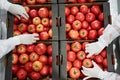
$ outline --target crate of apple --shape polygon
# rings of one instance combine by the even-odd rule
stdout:
[[[104,13],[102,7],[102,5],[89,5],[89,3],[87,4],[66,4],[65,9],[65,14],[66,22],[65,26],[66,32],[66,37],[67,39],[80,40],[97,40],[97,39],[102,33],[104,29]]]
[[[51,78],[52,74],[52,45],[50,44],[42,43],[38,43],[36,44],[26,45],[22,45],[22,44],[15,47],[15,48],[12,53],[12,71],[13,77],[17,77],[18,80],[26,80],[27,76],[28,77],[33,80],[37,80],[46,78],[47,77]]]
[[[66,43],[67,57],[67,64],[66,69],[67,67],[68,78],[75,79],[82,79],[86,76],[84,76],[81,71],[82,70],[82,66],[86,67],[87,68],[91,68],[93,67],[92,60],[96,62],[101,69],[105,71],[108,71],[107,57],[107,53],[105,48],[102,52],[101,51],[99,55],[93,55],[93,56],[89,58],[85,57],[89,54],[85,52],[85,45],[91,43],[89,42],[81,42],[83,43],[75,41],[74,42],[70,42],[68,41],[67,45]],[[76,75],[75,73],[76,71]]]
[[[13,34],[14,36],[22,34],[31,34],[35,33],[39,34],[40,41],[41,40],[47,40],[52,39],[52,21],[51,17],[52,19],[52,14],[50,6],[49,8],[47,7],[40,7],[34,8],[26,6],[24,6],[24,7],[29,15],[29,19],[27,20],[25,20],[25,19],[21,17],[21,18],[19,21],[15,16],[14,19],[14,32]]]
[[[78,3],[86,3],[99,2],[104,2],[109,0],[65,0],[65,2]]]

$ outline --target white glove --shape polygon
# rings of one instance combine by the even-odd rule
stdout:
[[[38,36],[40,35],[37,34],[22,34],[24,35],[15,36],[18,37],[20,40],[20,44],[30,44],[34,43],[38,40],[39,40]]]
[[[81,70],[84,75],[88,77],[86,77],[82,80],[87,80],[89,78],[98,78],[103,79],[105,75],[104,76],[105,71],[104,73],[101,68],[93,61],[92,62],[94,66],[93,68],[86,68],[83,66],[82,65],[83,70]]]
[[[26,19],[30,18],[29,17],[24,7],[20,5],[11,3],[7,1],[6,0],[4,9],[8,11],[14,15],[19,19],[20,19],[20,15],[21,16]]]
[[[112,26],[109,24],[108,24],[103,33],[98,39],[98,41],[90,44],[86,44],[85,50],[86,48],[85,52],[88,53],[89,53],[87,57],[90,57],[95,54],[95,55],[99,54],[102,50],[110,44],[115,38],[119,36],[119,32],[120,31],[116,30],[116,26]]]

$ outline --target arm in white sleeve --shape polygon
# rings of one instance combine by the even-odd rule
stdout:
[[[11,3],[6,0],[0,0],[0,9],[3,9],[8,10],[11,5]]]
[[[101,73],[103,74],[99,73],[99,77],[104,80],[120,80],[120,75],[117,74],[112,72],[108,72],[104,71],[106,72]]]
[[[5,40],[0,40],[0,58],[1,58],[15,48],[15,46],[20,44],[20,39],[16,36],[17,37],[13,37]]]

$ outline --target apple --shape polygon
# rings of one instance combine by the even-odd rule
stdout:
[[[16,75],[17,71],[18,73],[19,67],[17,64],[15,64],[13,65],[12,66],[12,74]]]
[[[32,65],[33,70],[37,72],[41,70],[43,66],[43,64],[39,61],[34,61]]]
[[[79,32],[80,37],[83,38],[87,37],[88,33],[89,32],[85,29],[81,29]]]
[[[73,51],[68,51],[67,54],[67,60],[72,62],[75,61],[76,57],[76,53]]]
[[[49,10],[49,17],[52,18],[52,10]]]
[[[44,26],[42,24],[38,24],[36,27],[36,32],[40,32],[44,31]]]
[[[108,63],[106,57],[103,61],[103,63],[104,67],[108,67]]]
[[[12,0],[13,3],[18,3],[20,1],[18,0]]]
[[[51,56],[52,54],[52,45],[49,45],[47,48],[47,54]]]
[[[77,52],[81,50],[81,44],[78,42],[73,42],[71,45],[71,47],[72,51]]]
[[[88,2],[92,3],[93,2],[95,1],[93,0],[88,0]]]
[[[69,32],[71,29],[71,25],[68,23],[66,23],[65,26],[66,32]]]
[[[35,33],[35,25],[33,24],[29,24],[27,30],[29,33]]]
[[[87,68],[91,68],[93,66],[92,61],[91,59],[84,59],[83,62],[83,66]]]
[[[26,19],[22,17],[20,17],[21,23],[23,23],[27,24],[29,21],[29,19]]]
[[[100,54],[103,58],[107,58],[107,53],[106,49],[103,49],[100,53]]]
[[[96,40],[97,38],[97,31],[95,30],[90,30],[88,34],[88,38],[91,40]]]
[[[27,50],[25,45],[21,44],[22,45],[18,45],[17,48],[17,52],[20,54],[25,53]]]
[[[52,29],[49,29],[48,34],[51,39],[52,37]]]
[[[87,14],[89,10],[88,6],[84,5],[81,5],[80,8],[80,12],[84,13],[82,14]]]
[[[89,25],[90,24],[86,21],[83,21],[82,24],[81,28],[86,29],[88,29]]]
[[[17,73],[17,78],[20,80],[25,80],[27,75],[27,72],[23,69],[19,69]]]
[[[20,23],[18,26],[18,30],[23,33],[27,31],[27,25],[24,23]]]
[[[80,29],[82,24],[81,23],[79,20],[75,20],[72,24],[72,28],[75,30],[79,30]]]
[[[68,61],[67,62],[67,71],[69,71],[72,67],[72,62]]]
[[[105,28],[103,27],[101,27],[98,31],[98,36],[101,36],[102,35]]]
[[[44,76],[48,75],[49,71],[49,69],[48,65],[44,65],[40,71],[40,73],[43,77]]]
[[[75,67],[72,67],[69,72],[69,76],[73,79],[77,79],[81,76],[79,75],[81,74],[79,69]]]
[[[100,65],[103,61],[103,57],[100,55],[96,55],[94,59],[96,62],[96,63],[100,63]]]
[[[75,19],[76,19],[82,22],[83,21],[85,20],[85,16],[82,12],[78,12],[75,17]]]
[[[75,67],[79,69],[82,67],[82,62],[80,60],[76,59],[73,63],[73,67]]]
[[[76,3],[78,1],[76,0],[69,0],[66,2],[71,2]]]
[[[87,2],[87,0],[78,0],[78,3],[83,3]]]
[[[50,19],[49,22],[49,26],[52,27],[52,19]]]
[[[71,29],[68,34],[69,34],[70,38],[75,39],[77,39],[79,36],[79,32],[76,30]]]
[[[28,14],[30,12],[30,8],[28,6],[24,6],[25,9]]]
[[[71,15],[70,14],[70,8],[66,6],[65,9],[65,16]]]
[[[99,20],[93,20],[95,21],[91,22],[91,28],[95,30],[99,30],[101,28],[102,24]]]
[[[42,18],[41,23],[42,21],[43,26],[49,26],[49,19],[47,18]]]
[[[49,39],[49,35],[48,32],[44,31],[42,32],[41,32],[39,36],[40,38],[40,40],[48,40]]]
[[[16,17],[14,17],[14,24],[18,24],[19,23],[19,19]]]
[[[75,17],[71,14],[69,15],[68,15],[66,19],[69,24],[72,24],[75,19]]]
[[[52,56],[49,56],[48,59],[48,63],[51,67],[52,65]]]
[[[27,54],[24,53],[20,55],[19,58],[19,62],[22,64],[24,64],[28,62],[29,60],[29,58]]]
[[[52,66],[49,67],[49,73],[51,77],[52,75]]]
[[[35,52],[31,52],[33,53],[30,53],[29,58],[31,62],[33,62],[39,59],[39,55]]]
[[[32,66],[33,63],[31,62],[27,62],[25,65],[25,69],[28,73],[33,71]]]
[[[41,7],[38,11],[38,15],[42,18],[47,18],[49,15],[49,10],[45,7]]]
[[[13,36],[17,36],[21,34],[22,33],[18,30],[16,30],[13,32]]]
[[[40,55],[39,60],[43,65],[44,63],[44,65],[48,63],[48,57],[45,55]]]
[[[36,9],[31,9],[29,12],[30,17],[33,18],[38,16],[38,13]]]
[[[96,5],[93,5],[91,8],[91,12],[95,14],[97,17],[101,12],[100,6]]]
[[[37,3],[43,3],[47,2],[47,0],[36,0]]]
[[[47,46],[43,43],[38,43],[35,47],[35,52],[40,55],[41,55],[45,53],[46,53],[47,49]]]
[[[13,27],[14,32],[16,30],[17,30],[18,25],[14,24]]]
[[[41,78],[41,76],[39,72],[34,72],[34,71],[29,74],[29,75],[32,80],[37,80]]]
[[[86,58],[86,54],[84,50],[83,52],[82,50],[78,52],[77,53],[77,59],[82,60],[84,60]]]
[[[12,53],[12,64],[17,64],[18,62],[18,55],[14,53]]]
[[[98,19],[101,21],[104,21],[104,13],[103,12],[98,15]]]
[[[27,2],[26,0],[27,4],[33,5],[36,4],[36,0],[27,0]]]
[[[41,21],[40,17],[35,17],[32,19],[32,23],[35,25],[37,25],[41,23]]]
[[[70,44],[67,43],[66,46],[66,50],[69,51],[70,51]]]
[[[95,15],[92,13],[90,12],[86,14],[86,20],[87,22],[91,22],[95,20]]]
[[[83,42],[82,45],[82,50],[86,50],[85,49],[86,44],[89,44],[89,42]]]
[[[76,15],[79,11],[78,7],[76,6],[72,6],[70,10],[70,11],[72,15]]]

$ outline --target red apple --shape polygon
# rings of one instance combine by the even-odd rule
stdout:
[[[75,20],[72,24],[72,28],[75,30],[79,30],[80,29],[82,24],[81,23],[79,20]]]
[[[76,3],[78,1],[76,0],[69,0],[66,2],[71,2]]]
[[[66,19],[69,24],[72,24],[75,19],[75,17],[71,14],[69,15],[68,15]]]
[[[86,58],[86,54],[85,51],[79,51],[77,54],[77,58],[80,60],[84,60]]]
[[[78,3],[83,3],[87,2],[87,0],[78,0]]]
[[[65,16],[68,16],[70,13],[70,8],[69,7],[65,7]]]
[[[82,67],[82,62],[80,60],[76,59],[73,63],[73,67],[75,67],[79,69]]]
[[[40,32],[44,31],[44,26],[42,24],[38,24],[36,27],[36,32]]]
[[[31,9],[29,13],[30,17],[33,18],[38,16],[37,10],[35,9]]]
[[[49,19],[47,18],[42,18],[42,21],[41,21],[44,27],[45,26],[49,26]]]
[[[103,61],[103,63],[104,67],[108,67],[108,63],[106,57]]]
[[[47,2],[47,0],[36,0],[37,3],[43,3]]]
[[[33,52],[31,54],[30,52],[29,58],[31,62],[33,62],[39,59],[39,55],[37,53]]]
[[[43,64],[47,64],[48,62],[48,57],[46,55],[42,55],[39,57],[39,61]]]
[[[87,13],[86,16],[86,20],[87,22],[91,22],[95,20],[95,15],[92,13]]]
[[[98,31],[98,36],[101,36],[102,35],[105,28],[103,27],[101,27]]]
[[[35,33],[35,25],[33,24],[29,24],[31,25],[28,25],[27,31],[31,33]]]
[[[100,21],[96,20],[94,20],[91,24],[91,28],[95,30],[99,30],[101,28],[102,24]]]
[[[40,73],[43,77],[44,76],[48,75],[49,71],[49,69],[48,65],[44,65],[40,71]]]
[[[49,38],[49,34],[45,31],[44,31],[40,33],[40,40],[48,40]]]
[[[23,69],[19,69],[17,73],[17,78],[20,80],[25,80],[27,75],[27,72]]]
[[[77,39],[79,36],[79,32],[76,30],[72,30],[74,29],[70,30],[68,34],[69,34],[70,38],[75,39]]]
[[[52,55],[52,45],[50,45],[47,47],[47,51],[48,55]]]
[[[18,62],[18,55],[14,53],[12,53],[12,64],[17,64]]]
[[[52,18],[52,10],[49,10],[49,17]]]
[[[87,37],[88,33],[89,32],[85,29],[81,29],[79,32],[80,37],[83,38]]]
[[[45,7],[43,7],[38,10],[38,15],[42,18],[47,18],[49,16],[49,12],[47,8]]]
[[[69,51],[70,51],[70,44],[67,43],[66,46],[66,50]]]
[[[41,76],[39,72],[34,72],[34,71],[29,74],[29,75],[32,80],[37,80],[41,78]]]
[[[91,12],[95,14],[96,16],[100,14],[101,12],[100,6],[96,5],[93,5],[91,8]]]
[[[85,49],[86,44],[89,44],[89,42],[83,42],[82,45],[82,50],[86,50]]]
[[[30,8],[28,6],[24,6],[25,9],[28,14],[30,12]]]
[[[91,40],[96,40],[97,38],[97,31],[95,30],[90,30],[88,34],[88,38]]]
[[[41,70],[43,66],[43,64],[39,61],[34,61],[32,65],[33,70],[37,72]]]
[[[13,36],[17,36],[21,34],[21,32],[17,30],[16,29],[13,33]]]
[[[69,71],[72,67],[72,62],[68,61],[67,62],[67,71]]]
[[[72,62],[75,61],[76,57],[76,53],[72,51],[68,51],[67,54],[67,60]]]
[[[25,45],[21,44],[22,45],[18,45],[17,48],[17,52],[21,54],[26,52],[27,50]]]
[[[25,65],[25,69],[28,73],[33,71],[32,66],[33,63],[31,62],[27,62]]]
[[[77,14],[79,10],[77,6],[72,6],[70,10],[70,11],[72,15],[76,15]]]
[[[81,44],[78,42],[73,42],[71,45],[71,47],[72,51],[77,52],[81,50]]]
[[[101,21],[104,21],[104,13],[103,12],[98,15],[98,19]]]
[[[50,38],[52,38],[52,29],[49,29],[48,33]]]
[[[84,13],[82,14],[87,14],[89,10],[88,6],[84,5],[83,5],[81,6],[80,7],[80,12]]]
[[[48,59],[48,63],[51,67],[52,65],[52,56],[49,56]]]
[[[27,54],[24,53],[20,55],[19,58],[19,62],[22,64],[24,64],[28,62],[29,60],[29,58]]]
[[[27,25],[24,23],[20,23],[18,26],[18,30],[23,33],[27,31]]]
[[[19,67],[16,63],[15,65],[12,65],[12,74],[15,74],[16,76],[17,71],[18,73]]]
[[[89,23],[87,21],[83,21],[82,24],[81,28],[82,27],[84,29],[88,29],[89,27]]]
[[[16,17],[14,17],[14,23],[17,24],[19,23],[19,19]]]
[[[32,20],[33,24],[36,25],[40,24],[41,22],[41,21],[40,17],[34,17]]]
[[[85,20],[85,16],[82,12],[78,12],[75,17],[76,19],[80,21],[84,21]]]
[[[97,63],[102,63],[103,61],[103,57],[100,55],[96,55],[94,59],[96,62]]]
[[[100,54],[103,58],[107,58],[107,53],[106,49],[103,49],[100,53]]]
[[[83,66],[87,68],[91,68],[93,65],[92,64],[92,60],[90,59],[84,59],[83,62]]]

